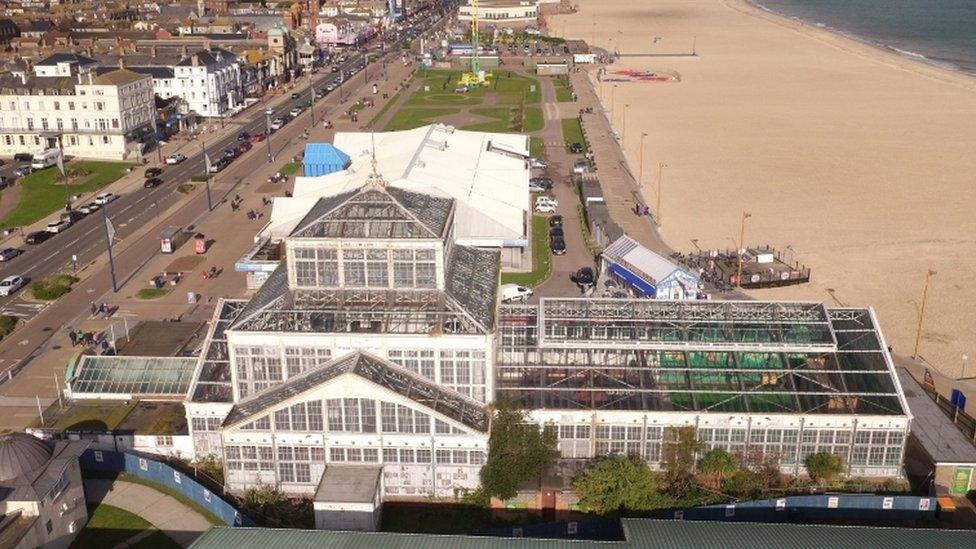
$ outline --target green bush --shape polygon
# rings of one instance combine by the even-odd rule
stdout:
[[[199,174],[192,176],[190,180],[194,182],[204,182],[207,180],[207,176],[204,174]]]
[[[44,300],[48,301],[57,299],[69,292],[73,284],[80,279],[71,275],[61,274],[48,279],[42,279],[32,284],[30,288],[32,294],[35,299]]]
[[[18,321],[17,317],[6,315],[0,315],[0,339],[10,334],[14,329]]]
[[[177,191],[183,194],[188,194],[195,189],[195,185],[191,183],[183,183],[178,186]]]

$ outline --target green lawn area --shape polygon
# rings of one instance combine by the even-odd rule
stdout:
[[[167,294],[169,290],[166,288],[141,288],[136,294],[136,299],[147,300],[157,299]]]
[[[125,510],[109,505],[102,504],[95,506],[89,506],[89,521],[72,545],[72,549],[100,549],[114,547],[153,527],[150,523],[140,517]],[[131,547],[158,548],[179,548],[178,544],[158,530],[132,544]]]
[[[568,152],[570,144],[577,141],[583,145],[583,154],[588,153],[588,147],[585,139],[583,135],[582,127],[578,118],[561,119],[563,137],[566,149]]]
[[[299,163],[294,162],[290,162],[285,164],[281,167],[279,171],[284,175],[290,176],[296,174],[299,170],[301,166]]]
[[[16,183],[22,186],[20,200],[8,216],[0,221],[0,228],[27,226],[62,208],[65,202],[65,190],[63,184],[56,183],[55,179],[59,172],[55,166],[28,175]],[[70,170],[91,171],[89,175],[73,178],[73,182],[68,186],[70,194],[88,193],[99,189],[119,179],[132,164],[120,162],[75,161],[65,167]]]
[[[373,118],[369,122],[367,127],[372,128],[382,117],[398,100],[404,89],[401,89],[394,95],[388,100],[385,103]]]
[[[405,102],[405,106],[450,105],[481,105],[487,93],[495,93],[495,103],[502,105],[516,105],[524,99],[527,104],[540,103],[541,93],[539,82],[535,79],[505,71],[493,72],[488,86],[470,89],[462,93],[455,93],[460,77],[460,71],[427,71],[426,76],[421,75],[421,88],[414,92]],[[429,91],[424,90],[424,86],[429,87]]]
[[[532,222],[532,240],[533,270],[525,273],[501,273],[501,284],[512,283],[529,287],[536,286],[547,279],[551,271],[551,258],[548,229],[548,216],[534,215]]]
[[[430,118],[434,118],[458,113],[459,109],[447,108],[401,108],[391,119],[389,123],[384,127],[383,131],[395,131],[412,129],[433,123]]]
[[[555,91],[556,98],[558,102],[572,102],[572,90],[567,80],[558,76],[557,78],[553,79],[553,83]]]
[[[530,139],[530,155],[537,158],[541,157],[543,153],[544,149],[544,143],[541,137],[531,136]]]
[[[523,121],[523,127],[522,129],[523,133],[530,133],[542,130],[544,127],[544,120],[542,110],[535,107],[529,107],[525,109],[525,115]]]
[[[511,109],[503,107],[489,107],[487,108],[474,108],[470,109],[470,113],[492,118],[492,121],[468,125],[463,127],[464,130],[505,133],[510,131]]]

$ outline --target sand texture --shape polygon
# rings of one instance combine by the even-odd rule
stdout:
[[[947,375],[959,375],[963,353],[970,356],[968,376],[976,370],[976,78],[936,68],[794,21],[766,14],[737,0],[585,0],[577,14],[555,17],[548,23],[553,32],[624,52],[689,53],[694,40],[698,57],[625,57],[610,67],[678,72],[679,83],[621,83],[613,93],[615,126],[624,134],[629,163],[637,173],[640,133],[647,132],[644,178],[648,203],[654,206],[659,162],[665,162],[662,235],[676,250],[691,251],[693,238],[704,248],[732,248],[743,210],[750,212],[745,243],[792,247],[798,260],[812,268],[813,280],[809,285],[751,292],[758,299],[812,299],[834,306],[874,306],[889,343],[897,354],[912,354],[917,310],[927,269],[937,270],[930,288],[920,354]],[[610,108],[610,87],[604,84],[605,106]]]

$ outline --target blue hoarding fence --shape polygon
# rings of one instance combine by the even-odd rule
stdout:
[[[85,471],[94,471],[106,473],[126,473],[147,481],[160,484],[179,493],[211,513],[229,526],[258,526],[255,522],[241,513],[232,505],[190,477],[166,464],[149,458],[126,452],[119,452],[88,449],[80,458],[81,468]]]
[[[657,514],[659,518],[672,518],[690,520],[765,522],[842,521],[869,522],[894,522],[914,520],[934,520],[936,512],[936,498],[902,495],[887,496],[868,494],[821,494],[815,495],[791,496],[780,498],[713,505],[681,510],[673,510]]]

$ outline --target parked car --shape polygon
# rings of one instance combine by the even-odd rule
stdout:
[[[500,298],[503,303],[524,302],[534,293],[531,289],[515,284],[504,284],[500,286]]]
[[[326,91],[322,89],[320,89],[315,91],[314,96],[316,99],[320,99],[326,96]]]
[[[543,185],[538,182],[530,181],[528,187],[529,193],[534,193],[547,192],[552,188]]]
[[[563,217],[560,215],[555,215],[550,217],[548,222],[550,228],[559,227],[563,226]]]
[[[14,248],[3,248],[0,252],[0,261],[8,261],[21,254],[21,250]]]
[[[292,117],[296,117],[300,115],[303,111],[303,108],[299,106],[296,106],[289,111],[289,113]]]
[[[339,72],[339,70],[340,70],[338,66],[332,66],[331,68],[331,72],[334,73]]]
[[[529,163],[531,168],[544,169],[548,168],[548,163],[544,160],[540,158],[534,157],[529,158]]]
[[[558,201],[550,196],[546,195],[542,195],[537,197],[535,202],[537,206],[541,204],[550,204],[554,207],[558,207]]]
[[[109,192],[99,194],[95,198],[95,203],[101,206],[106,205],[118,199],[119,195]]]
[[[535,206],[534,210],[538,213],[554,213],[556,210],[556,206],[550,203],[540,203]]]
[[[163,182],[161,178],[156,177],[152,177],[145,180],[144,184],[144,188],[154,188],[160,186]]]
[[[551,229],[550,230],[550,236],[553,237],[564,238],[564,234],[563,229],[561,226],[557,226]]]
[[[578,174],[585,173],[588,167],[588,162],[584,159],[580,159],[575,162],[573,169],[573,173]]]
[[[50,222],[46,226],[46,231],[53,233],[59,233],[65,230],[70,227],[72,223],[69,219],[60,219]]]
[[[251,136],[251,142],[254,143],[260,142],[264,140],[266,136],[263,132],[262,133],[258,133]]]
[[[163,172],[162,168],[157,167],[151,167],[146,169],[144,174],[146,178],[150,178],[160,176]]]
[[[87,215],[96,212],[101,207],[93,202],[88,204],[80,206],[75,210]]]
[[[326,90],[329,92],[331,92],[335,90],[336,88],[336,84],[334,83],[330,83],[326,86]]]
[[[0,189],[2,189],[6,188],[12,184],[13,182],[14,181],[6,176],[0,176]]]
[[[25,285],[26,281],[23,277],[16,275],[12,276],[9,276],[0,281],[0,296],[9,296]]]
[[[281,129],[285,124],[285,120],[282,118],[275,118],[277,119],[273,120],[270,127],[272,131],[275,131]]]
[[[236,147],[231,147],[223,151],[222,157],[231,160],[236,159],[240,154],[240,150]]]
[[[165,163],[169,165],[173,165],[180,164],[188,158],[186,156],[180,153],[177,153],[170,155],[165,159]]]
[[[251,149],[253,145],[250,141],[246,141],[239,144],[238,148],[239,154],[243,154]]]
[[[25,238],[25,242],[30,245],[39,244],[45,241],[53,236],[53,233],[49,232],[45,230],[46,231],[37,231],[29,233]]]
[[[551,250],[554,255],[562,255],[566,253],[566,247],[564,239],[561,237],[552,236],[550,240],[550,244]]]
[[[30,162],[33,158],[33,153],[22,152],[20,153],[16,153],[13,157],[15,161],[20,162]]]
[[[292,100],[293,99],[297,99],[300,97],[299,93],[295,92],[294,91],[291,95]]]
[[[569,147],[570,152],[575,154],[579,154],[583,152],[583,147],[582,143],[578,142],[572,142]]]
[[[552,178],[545,176],[539,176],[530,178],[530,183],[536,183],[544,187],[548,188],[552,188]]]
[[[594,270],[590,267],[586,267],[584,266],[577,270],[570,278],[573,282],[582,286],[592,285],[595,281],[595,277]]]
[[[247,131],[243,131],[238,134],[237,139],[237,140],[242,142],[251,140],[251,136]]]
[[[23,177],[28,175],[32,173],[34,169],[28,165],[17,168],[12,174],[16,177]]]

